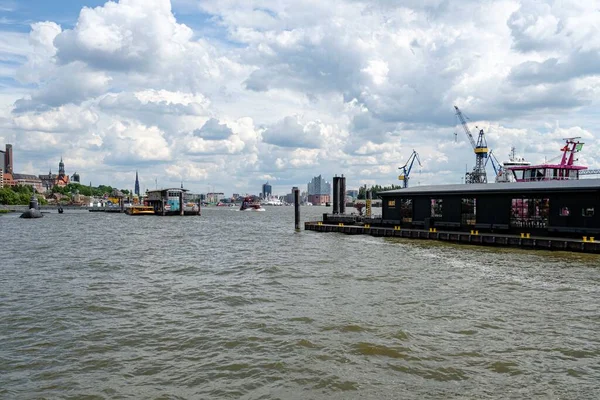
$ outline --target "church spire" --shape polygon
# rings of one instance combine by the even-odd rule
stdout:
[[[140,191],[138,175],[138,171],[136,169],[136,175],[135,184],[134,193],[139,196],[140,195]]]
[[[59,176],[61,177],[65,175],[65,170],[63,160],[61,155],[61,157],[59,165]]]

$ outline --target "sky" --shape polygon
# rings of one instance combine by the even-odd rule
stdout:
[[[314,0],[119,0],[0,0],[0,148],[13,143],[15,172],[38,174],[57,171],[61,156],[68,174],[79,173],[83,182],[131,189],[138,170],[142,190],[181,185],[195,192],[260,193],[262,183],[269,181],[275,194],[287,194],[294,185],[304,189],[313,176],[322,175],[326,180],[344,174],[348,190],[363,185],[398,185],[399,169],[416,149],[421,161],[412,171],[410,185],[458,183],[475,163],[473,150],[454,113],[454,104],[466,114],[472,133],[484,128],[488,144],[499,160],[507,160],[511,147],[533,164],[557,157],[565,137],[580,137],[586,144],[579,156],[579,164],[600,168],[598,136],[600,79],[600,1],[560,0],[453,1],[447,0],[331,0],[326,2]]]

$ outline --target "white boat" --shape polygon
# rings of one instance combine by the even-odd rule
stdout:
[[[282,201],[280,199],[276,198],[268,198],[270,199],[266,199],[261,202],[261,205],[270,206],[282,206],[284,205]]]
[[[511,152],[509,156],[509,160],[503,161],[502,166],[499,170],[495,180],[497,183],[516,182],[514,175],[515,174],[509,173],[509,169],[513,167],[529,166],[531,163],[527,161],[522,157],[515,155],[515,147],[511,147]]]

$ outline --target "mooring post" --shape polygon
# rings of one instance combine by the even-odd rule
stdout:
[[[346,200],[346,179],[343,174],[342,175],[339,180],[339,190],[338,194],[339,196],[339,213],[341,214],[345,214]]]
[[[300,193],[298,188],[294,189],[294,197],[295,217],[295,229],[296,231],[300,231]]]
[[[337,214],[339,213],[339,205],[340,178],[334,175],[333,180],[333,207],[332,214],[336,215]]]
[[[180,216],[182,216],[184,215],[183,198],[183,191],[180,191],[179,196],[179,202],[180,212]]]
[[[366,217],[370,218],[371,216],[372,198],[372,192],[371,190],[367,190],[366,193]]]

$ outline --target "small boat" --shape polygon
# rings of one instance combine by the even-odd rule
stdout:
[[[65,211],[63,209],[62,206],[59,206],[58,209],[58,213],[61,214]]]
[[[129,215],[155,215],[154,207],[150,206],[138,205],[134,205],[125,209],[125,213]]]
[[[260,202],[256,201],[250,196],[246,196],[243,200],[241,204],[240,211],[265,211],[265,209],[261,206]]]

